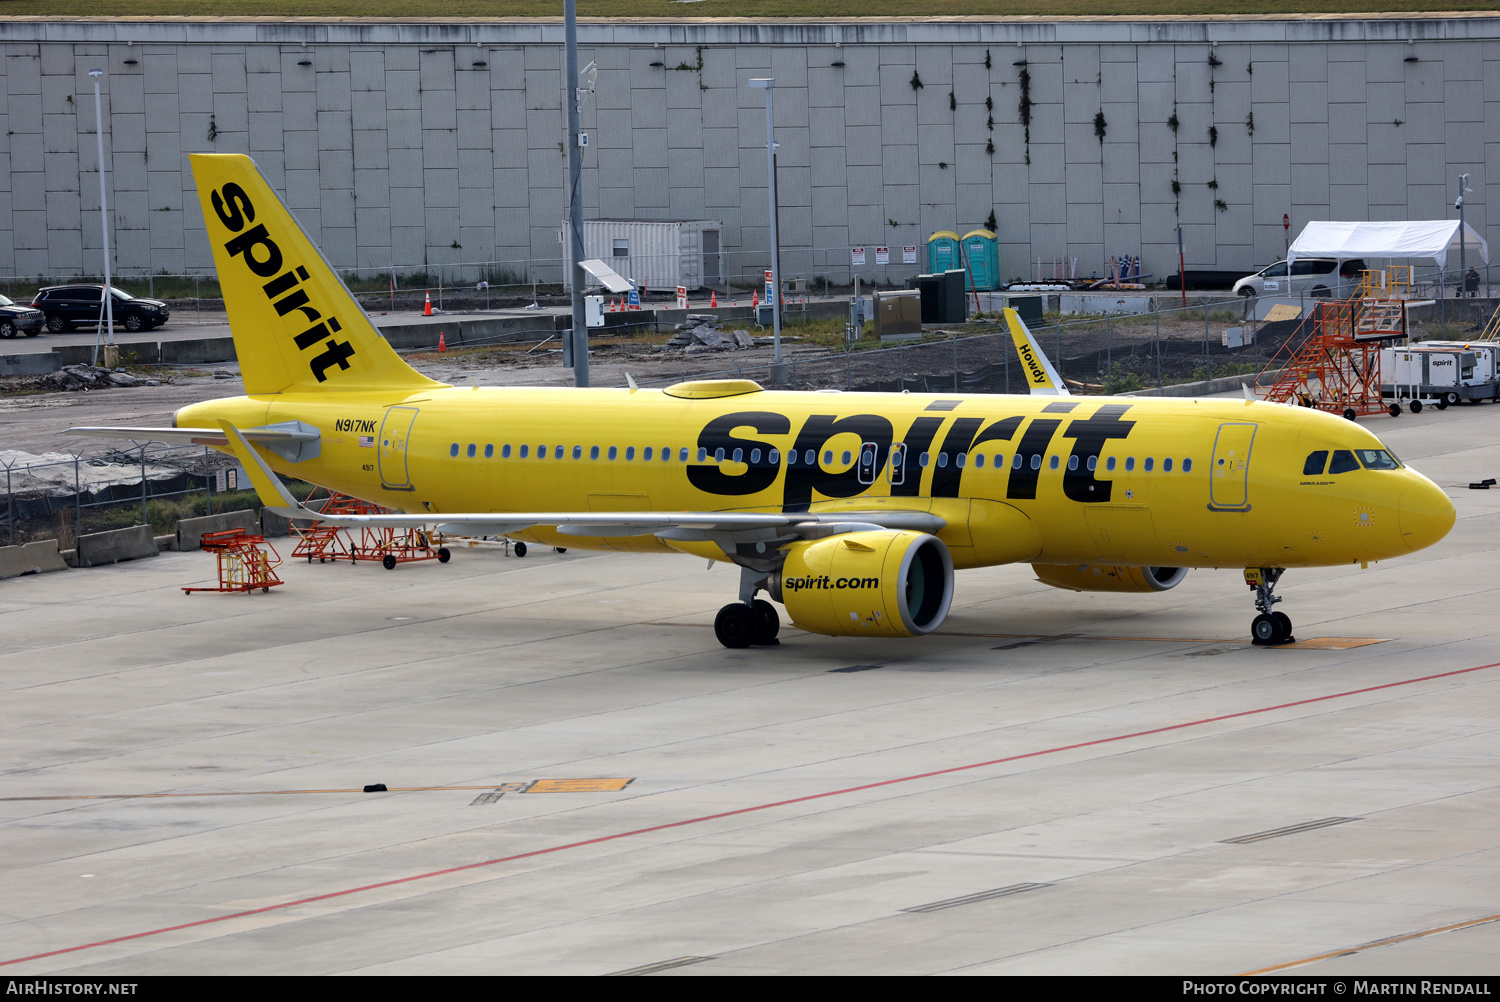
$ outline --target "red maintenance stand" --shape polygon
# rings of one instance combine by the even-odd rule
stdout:
[[[283,584],[273,569],[282,563],[279,554],[262,536],[249,534],[242,528],[204,534],[200,547],[216,553],[219,579],[218,587],[183,587],[183,591],[189,594],[196,591],[225,593],[232,592],[250,593],[257,589],[267,593],[271,587]]]
[[[444,547],[433,547],[427,531],[418,528],[360,527],[356,542],[349,530],[342,527],[316,522],[310,528],[297,530],[301,537],[292,556],[306,556],[309,562],[316,556],[319,560],[379,561],[386,569],[393,569],[401,563],[436,559],[445,564],[452,554]],[[331,493],[322,510],[327,515],[351,515],[390,514],[390,510],[378,505],[337,493]]]

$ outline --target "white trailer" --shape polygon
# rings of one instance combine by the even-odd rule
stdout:
[[[1420,411],[1422,402],[1434,402],[1441,409],[1464,400],[1494,400],[1500,397],[1500,382],[1487,374],[1493,372],[1491,359],[1481,362],[1481,353],[1471,346],[1417,344],[1381,349],[1382,397],[1398,402],[1409,401],[1413,413]]]
[[[721,252],[722,220],[665,221],[613,219],[587,219],[583,225],[585,258],[599,258],[639,288],[671,290],[679,286],[691,290],[707,287],[722,288],[724,271]]]

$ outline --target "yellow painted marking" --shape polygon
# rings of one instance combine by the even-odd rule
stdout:
[[[529,793],[568,793],[591,792],[612,792],[622,790],[633,781],[633,777],[627,778],[563,779],[547,779],[539,780],[523,792]]]
[[[1352,649],[1387,642],[1391,638],[1358,638],[1336,637],[1322,637],[1299,641],[1291,644],[1279,645],[1271,649],[1341,650]]]
[[[1484,917],[1384,939],[1374,941],[1350,948],[1341,949],[1280,964],[1270,966],[1242,973],[1241,977],[1269,974],[1337,957],[1346,956],[1376,948],[1400,943],[1428,936],[1500,921],[1500,914],[1492,914]]]
[[[635,777],[625,778],[554,779],[537,781],[531,784],[517,783],[442,786],[392,787],[383,792],[471,791],[475,790],[511,792],[607,792],[623,790]],[[2,797],[0,802],[187,798],[192,797],[269,796],[315,794],[364,794],[362,787],[346,788],[190,792],[176,793],[147,793]]]
[[[1301,308],[1287,304],[1274,304],[1261,322],[1270,323],[1296,319],[1301,315]]]

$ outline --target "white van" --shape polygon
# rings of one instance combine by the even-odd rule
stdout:
[[[1282,260],[1236,282],[1233,290],[1241,296],[1248,298],[1264,295],[1275,297],[1296,297],[1304,294],[1315,297],[1345,297],[1351,294],[1367,264],[1361,259],[1299,258],[1293,262],[1289,271],[1287,262]]]

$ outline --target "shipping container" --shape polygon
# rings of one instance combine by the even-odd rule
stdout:
[[[690,290],[723,287],[724,273],[721,250],[722,221],[716,220],[669,221],[590,219],[583,222],[585,258],[600,258],[615,271],[641,288],[669,291],[680,286]]]

